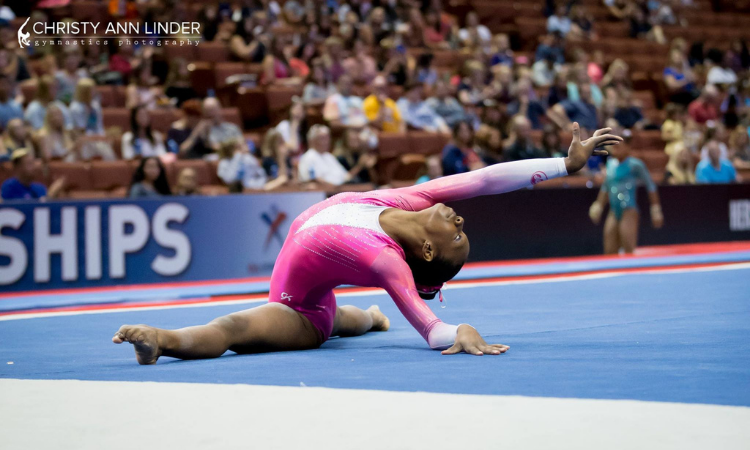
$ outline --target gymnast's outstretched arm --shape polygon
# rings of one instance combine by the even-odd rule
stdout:
[[[580,141],[580,130],[578,124],[573,124],[573,137],[568,156],[563,158],[532,159],[492,165],[476,171],[440,178],[418,185],[396,190],[397,194],[402,196],[409,201],[415,210],[420,210],[438,203],[460,200],[485,195],[499,194],[531,186],[542,181],[574,173],[581,169],[592,154],[606,154],[606,151],[595,151],[597,147],[619,144],[623,138],[608,133],[610,128],[597,130],[592,137],[584,141]]]

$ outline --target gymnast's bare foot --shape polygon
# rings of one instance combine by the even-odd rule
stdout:
[[[161,349],[158,343],[158,334],[157,329],[146,325],[123,325],[115,334],[112,339],[113,343],[120,344],[124,342],[131,342],[134,346],[137,360],[139,364],[144,365],[155,364],[162,353]]]
[[[366,310],[369,312],[372,317],[373,321],[373,325],[370,331],[388,331],[390,324],[390,320],[382,313],[377,305],[373,305]]]

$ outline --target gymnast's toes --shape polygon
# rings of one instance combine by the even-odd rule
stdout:
[[[367,310],[371,315],[373,319],[373,324],[372,331],[387,331],[390,327],[390,321],[387,316],[382,313],[377,305],[373,305]]]

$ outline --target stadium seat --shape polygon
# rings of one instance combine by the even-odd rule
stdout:
[[[384,132],[379,134],[378,153],[381,158],[394,158],[406,153],[410,151],[410,143],[408,135],[405,133],[386,133]]]
[[[92,190],[92,177],[88,163],[77,162],[71,163],[55,161],[51,161],[49,164],[50,183],[60,178],[65,177],[65,190]]]
[[[235,107],[229,108],[222,108],[222,116],[224,121],[230,122],[236,125],[242,130],[243,126],[241,115],[239,109]]]
[[[196,173],[196,180],[199,186],[218,184],[219,182],[216,172],[206,161],[199,159],[190,159],[186,160],[177,160],[167,166],[167,175],[170,186],[175,186],[177,182],[179,174],[183,169],[192,168]]]
[[[274,124],[283,119],[288,115],[288,110],[292,104],[292,100],[294,96],[301,96],[301,88],[282,86],[269,86],[266,90],[266,96],[271,124]]]
[[[247,66],[245,63],[237,62],[218,62],[214,68],[214,77],[217,87],[220,88],[227,85],[226,80],[229,77],[233,75],[243,74],[247,73]]]
[[[117,104],[117,103],[113,86],[107,85],[97,85],[96,88],[97,96],[98,94],[100,100],[102,108],[108,108],[121,106]]]
[[[640,130],[638,131],[634,131],[631,142],[631,148],[639,150],[651,150],[655,149],[662,150],[664,147],[664,143],[661,138],[661,132],[658,130]]]
[[[200,58],[197,57],[197,50],[195,46],[191,45],[186,45],[182,46],[166,46],[164,51],[165,57],[167,61],[171,61],[175,58],[182,58],[189,62]],[[201,42],[198,47],[202,45],[206,44],[206,42]]]
[[[190,73],[191,84],[197,93],[201,96],[206,96],[210,89],[215,89],[216,85],[216,82],[212,63],[206,62],[193,62],[188,65],[188,69]]]
[[[398,165],[395,170],[393,175],[392,180],[416,180],[419,172],[424,167],[426,159],[425,155],[420,154],[409,153],[401,155],[398,159]]]
[[[151,124],[152,128],[166,135],[170,128],[172,123],[179,118],[179,110],[172,108],[157,108],[150,111]]]
[[[450,140],[450,136],[446,135],[421,131],[410,131],[408,134],[408,151],[412,153],[418,153],[428,155],[439,154],[448,142]]]
[[[37,90],[37,85],[36,80],[30,79],[18,84],[18,86],[24,98],[24,106],[27,106],[35,98]]]
[[[130,110],[126,108],[102,108],[103,120],[105,128],[116,127],[123,133],[131,130]]]
[[[95,161],[91,163],[91,178],[92,188],[97,190],[110,191],[122,187],[126,187],[130,185],[134,169],[136,163],[131,161]]]
[[[197,47],[197,61],[217,63],[222,63],[230,60],[230,53],[226,44],[221,42],[212,42],[202,41]]]

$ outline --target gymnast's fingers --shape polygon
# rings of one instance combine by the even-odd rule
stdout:
[[[491,344],[490,346],[497,349],[501,350],[503,352],[507,351],[509,348],[509,346],[501,344]]]
[[[608,156],[609,154],[610,153],[606,150],[595,150],[593,153],[594,156]]]
[[[498,355],[502,352],[500,350],[489,345],[484,345],[481,349],[483,353],[487,354]]]
[[[599,129],[594,132],[593,137],[597,137],[601,135],[605,134],[611,131],[613,129],[608,127],[606,128]]]
[[[459,343],[455,343],[454,345],[447,349],[440,352],[444,355],[449,355],[456,354],[462,351],[462,347]]]

